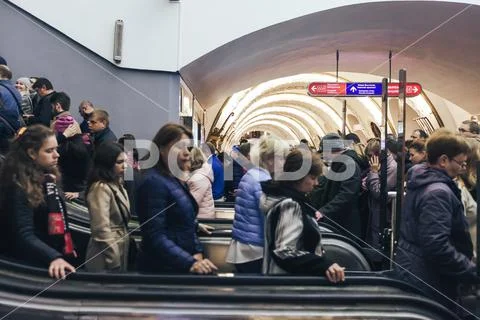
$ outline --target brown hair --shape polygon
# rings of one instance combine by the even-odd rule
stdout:
[[[46,140],[50,137],[55,135],[54,131],[42,125],[38,124],[30,126],[18,137],[14,141],[3,165],[0,177],[2,193],[1,191],[2,198],[0,206],[4,206],[4,201],[11,201],[11,199],[3,199],[3,196],[7,194],[7,189],[15,185],[24,191],[27,197],[28,203],[33,209],[44,202],[43,182],[45,172],[28,154],[29,150],[33,150],[36,154],[40,150]],[[52,169],[52,172],[59,181],[60,177],[58,169]]]
[[[313,153],[308,150],[303,149],[302,148],[303,152],[297,148],[295,148],[287,155],[285,161],[283,169],[284,172],[295,172],[301,169],[303,165],[305,160],[311,163],[308,173],[301,177],[295,181],[282,181],[281,176],[280,179],[281,183],[291,185],[292,183],[296,183],[300,181],[307,175],[311,175],[317,177],[321,175],[323,170],[323,163],[318,153]]]
[[[411,148],[417,151],[418,152],[425,152],[426,150],[426,144],[424,140],[420,139],[419,139],[414,142],[411,143],[408,148],[409,149]]]
[[[153,139],[153,144],[158,148],[159,152],[168,147],[170,143],[174,142],[180,139],[183,134],[187,135],[191,140],[193,137],[191,131],[184,126],[179,124],[171,123],[167,123],[159,130]],[[162,174],[170,174],[170,170],[168,168],[168,164],[164,164],[162,158],[160,157],[156,167]]]
[[[91,113],[92,117],[94,116],[98,117],[99,120],[102,120],[106,122],[106,127],[109,127],[109,113],[106,111],[102,109],[96,109]]]
[[[450,159],[451,159],[460,154],[468,155],[470,148],[469,146],[463,137],[455,135],[451,132],[445,129],[440,129],[433,133],[430,137],[426,145],[427,154],[428,162],[431,164],[435,164],[439,161],[440,156],[445,155]]]

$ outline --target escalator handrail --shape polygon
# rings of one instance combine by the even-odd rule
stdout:
[[[325,277],[281,275],[272,276],[256,274],[237,274],[234,276],[219,276],[211,275],[203,276],[187,274],[159,274],[133,273],[94,273],[82,271],[78,271],[68,276],[70,280],[100,282],[106,284],[110,283],[119,284],[150,284],[154,283],[171,284],[206,285],[222,283],[228,285],[235,284],[248,285],[252,284],[259,285],[275,286],[288,285],[309,286],[328,285],[329,283]],[[382,272],[358,272],[346,271],[349,283],[357,285],[384,285],[394,287],[398,289],[416,294],[422,294],[419,290],[407,283],[402,281],[386,277]],[[48,278],[48,270],[43,268],[23,264],[19,261],[14,261],[8,258],[0,257],[0,269],[11,271],[28,275]]]

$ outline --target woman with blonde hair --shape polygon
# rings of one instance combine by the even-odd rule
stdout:
[[[190,170],[191,174],[187,181],[186,181],[191,194],[195,199],[199,207],[197,218],[206,219],[215,219],[215,211],[212,190],[213,176],[213,172],[204,155],[200,148],[195,147],[190,151],[191,155],[191,165]]]
[[[21,102],[21,106],[22,112],[24,119],[28,119],[29,117],[33,116],[33,98],[36,92],[32,88],[32,81],[26,77],[22,77],[16,80],[15,87],[20,94],[22,98]]]
[[[288,147],[278,140],[271,137],[263,137],[258,144],[252,147],[251,156],[253,164],[259,164],[246,172],[240,181],[236,194],[235,209],[235,213],[232,231],[232,239],[229,249],[227,253],[226,262],[234,264],[238,272],[243,273],[260,273],[262,265],[264,248],[264,215],[260,209],[260,198],[262,194],[261,182],[270,180],[283,169],[284,158],[288,151]]]

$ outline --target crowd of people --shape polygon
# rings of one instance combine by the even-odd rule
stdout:
[[[215,201],[233,200],[235,204],[232,238],[226,258],[241,273],[283,274],[288,273],[324,276],[333,283],[345,281],[345,270],[324,251],[318,220],[330,223],[347,236],[362,239],[378,250],[382,247],[380,179],[382,174],[381,163],[387,163],[387,191],[396,191],[399,154],[406,153],[406,194],[395,258],[396,277],[411,283],[435,299],[449,298],[457,302],[459,283],[477,283],[472,237],[476,216],[476,164],[480,159],[480,129],[476,120],[462,122],[457,135],[442,128],[430,135],[420,129],[414,130],[404,151],[391,136],[386,141],[386,161],[382,162],[379,138],[369,139],[364,146],[353,132],[344,138],[334,132],[322,137],[318,152],[309,148],[305,140],[293,148],[268,135],[256,142],[244,140],[229,153],[218,154],[215,144],[208,142],[199,147],[191,146],[192,132],[182,125],[170,123],[161,127],[151,142],[159,151],[159,160],[153,167],[142,171],[138,151],[126,148],[126,141],[134,141],[134,136],[127,134],[118,139],[111,129],[109,113],[85,100],[78,107],[84,122],[77,123],[70,112],[71,100],[66,92],[56,92],[48,79],[23,77],[12,83],[12,73],[6,65],[0,65],[0,153],[2,157],[0,177],[0,210],[5,226],[2,253],[31,264],[48,267],[51,277],[62,278],[80,266],[91,272],[124,272],[132,269],[131,253],[133,249],[128,227],[131,216],[137,214],[141,227],[142,242],[138,255],[133,257],[135,270],[157,274],[161,272],[208,274],[218,269],[205,255],[197,234],[199,218],[215,219]],[[84,198],[90,214],[91,236],[84,261],[79,261],[69,226],[66,201]],[[228,165],[233,170],[233,179],[226,181],[224,174]],[[126,169],[134,170],[133,179],[124,180]],[[385,220],[388,226],[392,217],[387,209]]]

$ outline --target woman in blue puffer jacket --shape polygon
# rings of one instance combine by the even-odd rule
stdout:
[[[232,231],[232,240],[226,258],[226,262],[234,264],[238,272],[243,273],[260,273],[262,268],[264,239],[264,216],[260,209],[260,198],[262,194],[261,182],[271,180],[275,172],[280,172],[283,166],[285,154],[289,151],[281,142],[270,137],[267,137],[262,139],[258,145],[252,149],[251,157],[254,163],[258,163],[260,165],[249,169],[240,181],[236,194],[235,209],[235,214]]]

